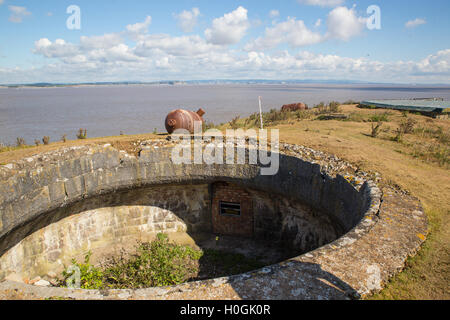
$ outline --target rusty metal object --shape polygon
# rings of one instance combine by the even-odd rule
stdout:
[[[173,111],[168,114],[165,121],[165,126],[168,133],[171,134],[178,129],[184,129],[188,131],[192,134],[194,133],[194,122],[198,121],[203,123],[204,121],[202,117],[206,112],[200,108],[197,112],[187,111],[188,110],[178,109]]]
[[[291,104],[285,105],[282,107],[282,111],[286,112],[289,111],[308,110],[308,106],[306,104],[302,103],[294,103],[296,104]]]

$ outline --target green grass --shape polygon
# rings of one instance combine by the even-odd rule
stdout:
[[[5,152],[14,151],[23,149],[32,148],[33,146],[24,145],[18,146],[2,146],[0,143],[0,153]]]
[[[390,121],[389,117],[390,113],[388,112],[387,112],[380,114],[376,114],[369,117],[368,121],[371,122],[377,122],[375,123],[384,122],[388,122]]]
[[[392,299],[396,300],[401,299],[403,300],[420,299],[425,296],[431,298],[439,299],[444,296],[449,296],[449,287],[442,286],[442,282],[449,283],[450,279],[449,268],[450,263],[448,254],[449,246],[445,236],[442,232],[445,227],[442,217],[445,213],[433,208],[432,209],[425,209],[429,220],[429,235],[417,255],[408,258],[404,270],[396,275],[387,283],[385,288],[379,293],[366,298],[369,300]],[[429,277],[429,269],[433,269],[435,274]],[[420,286],[416,285],[419,281],[422,285]]]

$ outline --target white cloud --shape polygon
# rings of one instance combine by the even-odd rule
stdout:
[[[172,37],[171,35],[148,35],[145,39],[138,42],[135,51],[139,56],[152,56],[156,51],[163,52],[170,55],[177,56],[194,56],[206,53],[218,48],[218,47],[212,44],[208,43],[198,35],[177,37]]]
[[[178,21],[179,27],[185,32],[192,32],[197,24],[197,20],[200,15],[200,10],[197,8],[192,8],[192,10],[190,11],[185,10],[180,13],[181,14],[176,14],[175,17]]]
[[[25,17],[31,15],[31,11],[30,13],[26,8],[27,7],[16,6],[10,5],[8,7],[11,13],[11,16],[9,17],[9,21],[15,23],[21,23]]]
[[[235,10],[229,13],[224,15],[223,17],[214,19],[211,28],[205,30],[205,36],[208,42],[219,45],[229,45],[238,43],[245,35],[250,25],[248,21],[247,14],[248,10],[241,6]]]
[[[322,34],[309,30],[303,21],[292,17],[280,23],[274,22],[272,26],[266,29],[263,35],[245,46],[246,52],[241,48],[223,46],[223,42],[215,44],[199,35],[173,36],[166,34],[151,34],[146,30],[151,21],[147,18],[145,22],[127,26],[123,32],[80,38],[79,44],[69,43],[61,39],[52,41],[46,38],[36,41],[33,52],[44,57],[51,59],[44,67],[27,69],[13,68],[0,68],[0,83],[55,81],[61,82],[106,81],[123,81],[132,79],[145,81],[171,79],[256,78],[277,79],[343,79],[388,82],[442,82],[447,83],[450,78],[450,49],[440,51],[417,61],[382,62],[371,60],[367,57],[353,58],[294,50],[263,52],[268,48],[275,48],[281,44],[287,44],[293,48],[333,39],[345,40],[358,34],[351,27],[358,29],[362,22],[351,9],[344,10],[337,8],[328,17],[328,33]],[[130,37],[134,42],[125,44],[125,36]],[[343,17],[344,22],[334,23],[338,17]]]
[[[366,22],[366,18],[359,17],[358,18],[353,7],[351,9],[344,7],[337,7],[331,11],[328,15],[327,22],[328,31],[326,37],[340,40],[347,41],[351,38],[360,35],[364,29]]]
[[[265,35],[251,42],[246,46],[246,50],[262,50],[277,47],[279,44],[286,43],[293,47],[299,47],[319,43],[322,39],[321,35],[308,29],[302,20],[297,20],[291,17],[283,22],[277,23],[271,28],[266,28]]]
[[[152,21],[152,17],[151,16],[147,16],[144,22],[133,24],[127,25],[126,28],[129,35],[132,39],[138,39],[143,35],[147,33],[148,33],[148,29]]]
[[[142,60],[141,58],[134,54],[133,50],[130,49],[127,45],[123,44],[118,44],[118,45],[105,49],[98,49],[88,52],[87,57],[89,61],[112,62],[116,63],[125,61],[128,62],[136,62]]]
[[[415,71],[416,75],[425,75],[430,73],[433,74],[440,74],[450,76],[450,49],[449,49],[439,51],[435,54],[430,55],[416,64],[415,67]]]
[[[318,19],[315,24],[316,29],[317,28],[321,26],[322,22],[322,20],[320,19]]]
[[[4,2],[4,0],[0,0],[0,4],[1,6]]]
[[[316,6],[327,7],[335,7],[344,3],[346,1],[344,0],[299,0],[297,1],[301,4]]]
[[[117,33],[113,33],[109,34],[106,34],[102,36],[94,36],[90,37],[82,36],[80,39],[80,44],[81,48],[85,49],[89,49],[110,48],[116,46],[122,43],[122,37]]]
[[[414,20],[408,21],[405,25],[405,27],[409,28],[413,28],[418,26],[421,25],[426,24],[426,20],[425,19],[417,18]]]
[[[306,51],[292,53],[285,51],[270,54],[259,51],[251,51],[245,54],[231,50],[215,51],[206,50],[200,54],[186,55],[171,55],[157,47],[150,48],[146,56],[138,56],[136,48],[129,48],[125,44],[106,49],[97,49],[84,53],[74,52],[72,56],[66,56],[59,58],[58,62],[48,64],[43,69],[0,69],[0,83],[48,81],[92,81],[121,81],[130,80],[130,74],[134,75],[132,79],[145,81],[167,79],[189,79],[237,78],[296,79],[342,79],[389,82],[411,82],[430,83],[442,82],[447,83],[450,76],[450,49],[440,51],[418,61],[377,62],[365,58],[352,58],[335,55],[313,53]],[[54,43],[42,40],[41,46],[48,50]]]
[[[80,51],[79,51],[78,47],[72,44],[66,42],[62,39],[57,39],[53,42],[46,38],[43,38],[35,42],[35,49],[32,51],[35,53],[40,54],[48,58],[53,58],[72,57],[78,55]]]
[[[280,14],[278,10],[271,10],[269,13],[269,17],[273,19],[274,18],[279,17]]]

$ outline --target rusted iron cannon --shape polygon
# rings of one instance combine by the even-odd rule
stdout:
[[[198,121],[203,123],[204,121],[202,117],[206,112],[200,108],[197,112],[187,111],[188,110],[178,109],[173,111],[168,114],[165,121],[165,126],[168,133],[171,134],[178,129],[183,129],[188,130],[192,135],[194,132],[194,122]]]
[[[296,104],[291,104],[285,105],[282,107],[282,111],[285,112],[291,111],[306,110],[308,109],[307,105],[306,105],[303,103],[294,103]]]

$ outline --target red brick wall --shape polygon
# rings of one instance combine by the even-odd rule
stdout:
[[[214,183],[213,188],[212,215],[213,230],[215,234],[249,237],[253,237],[253,210],[251,197],[246,190],[229,183]],[[228,216],[220,215],[220,208],[219,201],[237,203],[241,203],[241,216]]]

